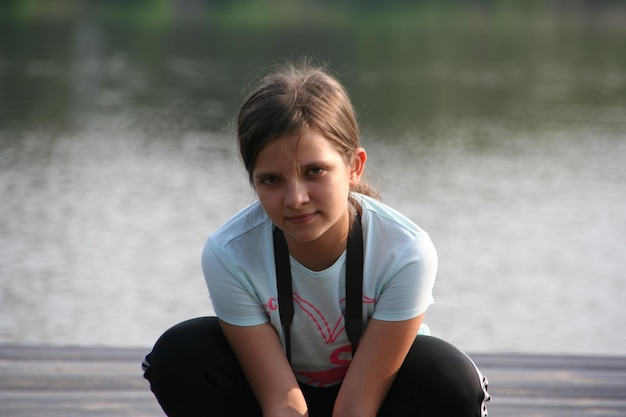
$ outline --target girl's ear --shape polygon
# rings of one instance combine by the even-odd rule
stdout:
[[[367,159],[367,154],[364,148],[359,147],[355,149],[352,159],[352,162],[350,175],[349,180],[351,188],[357,186],[360,182],[361,177],[362,177]]]

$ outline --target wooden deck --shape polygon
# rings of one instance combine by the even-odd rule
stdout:
[[[164,415],[141,375],[140,362],[147,349],[73,348],[60,348],[0,346],[0,417],[143,417]],[[489,407],[489,415],[499,417],[531,417],[546,416],[553,417],[626,416],[626,357],[585,357],[526,355],[471,355],[490,382],[490,392],[494,397]]]

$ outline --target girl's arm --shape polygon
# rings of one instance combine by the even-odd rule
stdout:
[[[290,366],[283,352],[280,341],[274,329],[269,322],[258,326],[244,327],[231,325],[220,321],[224,333],[240,363],[245,374],[262,409],[264,417],[296,417],[309,416],[306,402]]]
[[[371,319],[368,323],[363,337],[360,343],[356,354],[349,368],[337,398],[333,413],[333,417],[372,417],[376,415],[397,373],[413,343],[423,319],[424,314],[406,321],[392,322]]]

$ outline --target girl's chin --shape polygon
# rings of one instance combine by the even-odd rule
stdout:
[[[323,234],[312,231],[299,231],[291,229],[288,229],[286,232],[292,240],[302,243],[310,243],[315,241]]]
[[[314,242],[320,238],[325,234],[328,229],[317,225],[308,224],[302,225],[295,225],[291,223],[284,223],[279,227],[283,226],[282,230],[288,238],[296,242],[303,243],[310,243]]]

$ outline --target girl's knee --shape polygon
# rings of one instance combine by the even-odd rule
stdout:
[[[401,369],[394,383],[403,387],[412,391],[408,396],[412,395],[419,399],[420,407],[431,410],[432,415],[480,416],[484,415],[485,403],[489,398],[486,389],[486,381],[471,359],[464,353],[452,345],[440,339],[429,336],[418,336]]]
[[[178,380],[189,376],[194,373],[201,372],[202,364],[208,360],[208,356],[218,347],[214,346],[227,344],[219,326],[217,319],[212,317],[203,317],[185,321],[170,328],[157,340],[151,352],[147,355],[142,364],[145,372],[144,377],[149,380],[160,379]],[[225,350],[222,345],[220,349]]]
[[[221,415],[259,415],[258,406],[239,364],[222,331],[217,319],[213,317],[204,317],[186,321],[172,327],[162,335],[144,361],[145,371],[144,377],[149,380],[151,389],[165,412],[170,416],[181,416],[210,415],[214,413]],[[233,414],[232,410],[239,410]]]

